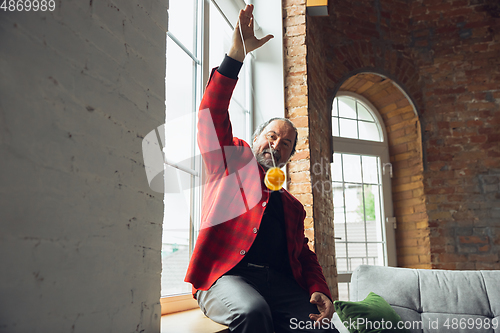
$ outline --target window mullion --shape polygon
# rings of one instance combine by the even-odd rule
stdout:
[[[229,20],[225,14],[222,10],[217,3],[217,2],[212,0],[212,3],[215,7],[219,11],[221,15],[229,26],[231,27],[231,30],[234,30],[234,27],[230,20]]]
[[[193,99],[197,102],[193,103],[191,132],[194,139],[192,142],[192,156],[196,156],[197,148],[196,138],[197,132],[197,126],[198,106],[201,98],[203,74],[202,72],[203,64],[199,59],[201,54],[201,59],[203,59],[204,45],[204,31],[205,11],[204,0],[195,0],[195,17],[194,19],[196,26],[194,30],[193,47],[194,54],[193,61]],[[201,177],[191,177],[191,191],[190,196],[191,202],[190,206],[189,245],[189,257],[191,257],[197,236],[197,230],[200,223],[201,209],[201,195],[203,182]],[[201,164],[198,157],[194,157],[191,162],[191,166],[197,173],[202,170]]]
[[[349,258],[349,252],[348,248],[349,248],[347,233],[347,220],[346,199],[346,187],[344,175],[344,163],[343,165],[344,154],[340,155],[342,170],[342,183],[343,189],[342,187],[343,193],[343,198],[344,222],[343,220],[344,226],[344,234],[346,245],[345,243],[346,255],[346,267],[347,271],[350,271]]]
[[[172,32],[168,31],[167,32],[167,36],[177,45],[188,55],[189,55],[196,64],[200,65],[201,63],[201,61],[185,46],[184,46],[182,42],[178,40]]]
[[[363,164],[363,156],[360,155],[361,175],[361,182],[363,211],[363,223],[365,242],[364,240],[365,246],[365,257],[368,264],[369,262],[369,257],[367,233],[367,224],[366,219],[367,215],[366,210],[366,200],[365,185],[364,181]]]

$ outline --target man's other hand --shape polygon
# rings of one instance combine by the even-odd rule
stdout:
[[[332,302],[327,296],[322,293],[318,292],[314,292],[311,296],[310,303],[316,304],[320,314],[309,314],[309,318],[318,322],[322,322],[323,318],[327,318],[329,321],[332,317],[334,312],[334,307]]]
[[[254,31],[253,11],[254,7],[253,5],[246,5],[245,9],[240,11],[239,18],[233,33],[231,50],[228,52],[228,56],[241,62],[245,59],[246,54],[245,54],[241,37],[242,34],[245,44],[247,54],[248,53],[260,47],[270,40],[274,36],[268,35],[260,39],[256,38]],[[241,26],[241,35],[240,33],[240,24]]]

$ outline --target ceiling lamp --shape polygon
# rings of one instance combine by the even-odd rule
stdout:
[[[328,14],[328,0],[307,0],[306,7],[307,5],[307,14],[310,16],[327,16]]]

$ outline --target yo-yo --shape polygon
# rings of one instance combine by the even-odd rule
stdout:
[[[273,191],[277,191],[281,189],[282,188],[285,181],[285,175],[283,171],[279,168],[277,167],[273,167],[269,169],[268,169],[265,176],[264,181],[265,184],[267,188]]]
[[[273,167],[268,169],[264,178],[264,182],[267,188],[273,191],[278,191],[282,188],[285,181],[285,174],[280,168],[276,166],[276,163],[274,159],[274,155],[273,150],[270,143],[269,136],[267,139],[269,147],[269,152],[271,156],[273,163]]]

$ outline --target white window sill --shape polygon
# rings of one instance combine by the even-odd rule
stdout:
[[[184,311],[169,314],[161,316],[161,333],[217,333],[228,332],[227,327],[214,322],[205,316],[201,310],[198,308],[196,309]]]

